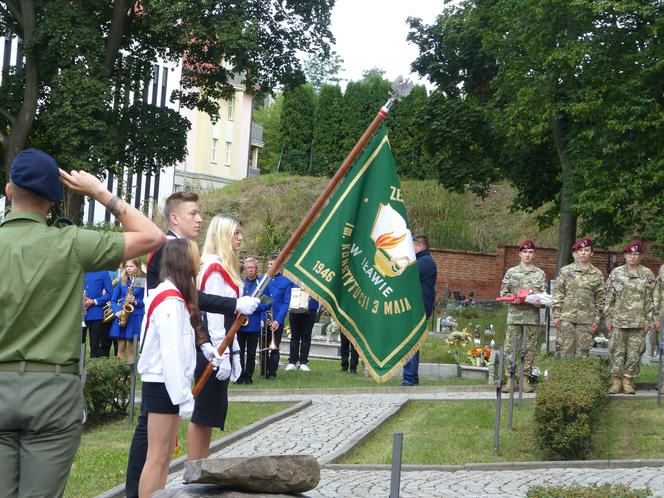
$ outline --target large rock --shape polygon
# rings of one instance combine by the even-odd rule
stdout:
[[[227,488],[211,485],[189,485],[174,489],[159,490],[152,494],[151,498],[291,498],[296,495],[302,497],[306,495],[261,493],[257,493],[228,490]]]
[[[240,457],[198,460],[185,462],[184,483],[213,484],[238,490],[273,493],[297,493],[307,491],[316,487],[320,480],[320,468],[318,462],[310,455],[278,455],[276,456]]]

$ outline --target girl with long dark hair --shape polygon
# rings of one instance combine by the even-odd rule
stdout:
[[[151,291],[146,302],[146,313],[143,325],[141,342],[143,346],[137,369],[142,379],[142,402],[148,415],[148,448],[146,461],[139,482],[139,496],[148,498],[154,491],[164,487],[180,421],[191,417],[194,407],[191,385],[196,364],[196,338],[204,335],[198,303],[198,295],[195,285],[195,276],[200,265],[198,249],[194,242],[183,239],[169,240],[164,248],[160,268],[161,284]]]

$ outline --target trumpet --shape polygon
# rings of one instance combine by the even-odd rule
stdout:
[[[279,346],[276,344],[275,331],[271,330],[272,316],[272,311],[267,309],[266,314],[266,329],[271,332],[271,339],[268,348],[269,351],[279,351]]]
[[[118,323],[119,327],[123,328],[126,327],[129,316],[134,310],[133,304],[127,302],[127,299],[131,297],[133,298],[133,278],[127,289],[127,292],[125,298],[125,303],[122,310],[118,315],[119,322]]]

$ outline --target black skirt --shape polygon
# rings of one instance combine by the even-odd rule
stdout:
[[[225,422],[228,406],[228,380],[220,381],[215,376],[216,370],[210,376],[199,394],[196,398],[195,403],[194,410],[191,421],[199,425],[209,427],[217,427],[223,430]],[[195,376],[196,383],[201,376],[203,372],[209,363],[201,351],[197,349]]]
[[[147,413],[172,414],[179,414],[179,406],[172,403],[164,383],[160,382],[143,382],[141,389],[142,396],[141,411]]]

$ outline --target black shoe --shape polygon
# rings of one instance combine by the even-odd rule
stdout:
[[[249,384],[253,384],[253,380],[250,378],[245,378],[244,380],[244,384],[251,385]]]
[[[348,369],[346,368],[341,368],[341,372],[348,372]]]
[[[350,369],[350,373],[353,374],[357,375],[357,370],[355,369]]]
[[[274,374],[270,374],[269,376],[268,374],[267,380],[276,380],[276,375]]]
[[[404,382],[401,383],[401,386],[407,386],[411,387],[416,385],[417,384],[409,383],[404,381]]]

